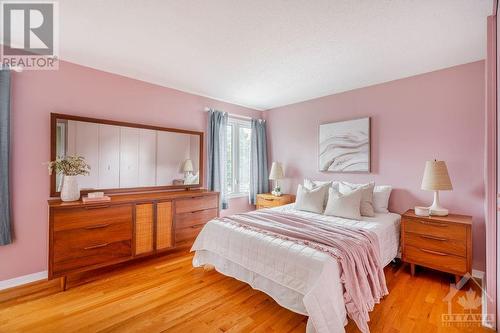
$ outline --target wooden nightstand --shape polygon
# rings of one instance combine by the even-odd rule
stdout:
[[[295,195],[289,194],[282,194],[282,195],[278,197],[268,193],[264,194],[257,194],[257,205],[256,203],[257,209],[259,209],[268,208],[280,206],[288,204],[295,202]]]
[[[415,275],[415,265],[423,266],[434,269],[454,274],[457,282],[467,272],[471,273],[472,249],[472,234],[471,230],[472,222],[472,217],[468,216],[451,214],[447,216],[441,216],[423,217],[415,215],[414,210],[409,210],[402,215],[401,228],[402,260],[411,264],[411,274]]]

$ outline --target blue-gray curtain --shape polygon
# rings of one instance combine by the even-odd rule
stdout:
[[[208,117],[207,142],[207,182],[209,190],[220,192],[220,206],[223,210],[228,208],[228,204],[226,196],[226,153],[227,149],[226,145],[227,135],[227,128],[228,114],[226,113],[214,110],[208,110]]]
[[[251,204],[256,204],[256,198],[257,194],[269,192],[268,168],[267,157],[267,148],[266,125],[265,120],[251,119],[251,159],[250,182],[250,197],[249,199]]]
[[[0,68],[0,178],[0,245],[6,245],[12,242],[10,214],[9,178],[10,139],[10,99],[11,81],[10,70]]]

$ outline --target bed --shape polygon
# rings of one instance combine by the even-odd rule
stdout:
[[[311,247],[222,221],[217,218],[204,225],[191,250],[196,252],[192,263],[196,267],[212,264],[218,272],[247,283],[253,288],[264,292],[273,298],[280,305],[294,312],[309,316],[307,327],[308,332],[345,332],[344,327],[347,323],[347,314],[343,296],[343,286],[340,279],[338,262],[327,254]],[[384,267],[398,256],[400,215],[392,213],[378,213],[373,217],[362,217],[362,220],[353,220],[295,210],[293,204],[270,209],[274,211],[312,219],[318,219],[338,225],[365,229],[373,232],[378,237],[380,260]],[[322,311],[323,315],[311,317],[312,310],[316,313]]]

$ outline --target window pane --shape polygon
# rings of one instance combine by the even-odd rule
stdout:
[[[239,179],[239,188],[240,192],[249,192],[250,180],[250,165],[251,129],[243,127],[239,127]]]
[[[233,188],[232,184],[233,176],[233,163],[232,130],[232,126],[228,124],[227,129],[227,137],[226,142],[227,146],[226,163],[226,171],[225,169],[226,175],[226,189],[227,193],[231,193]]]

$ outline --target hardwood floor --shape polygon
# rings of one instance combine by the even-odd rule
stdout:
[[[172,332],[305,332],[307,318],[282,308],[268,296],[261,292],[253,290],[246,284],[218,273],[191,266],[192,254],[175,254],[169,256],[156,258],[102,273],[97,277],[93,274],[84,274],[68,281],[70,289],[65,292],[56,292],[56,281],[43,284],[35,284],[29,287],[32,292],[22,297],[9,293],[15,298],[0,295],[0,332]],[[416,277],[410,277],[408,265],[388,265],[385,271],[390,294],[371,312],[370,332],[492,332],[482,327],[444,327],[440,316],[448,311],[448,304],[442,301],[449,291],[450,276],[427,270],[419,271]],[[454,299],[464,296],[469,287],[475,287],[471,281]],[[359,332],[350,320],[346,332]],[[461,310],[457,302],[453,310]],[[480,312],[480,308],[471,312]]]

